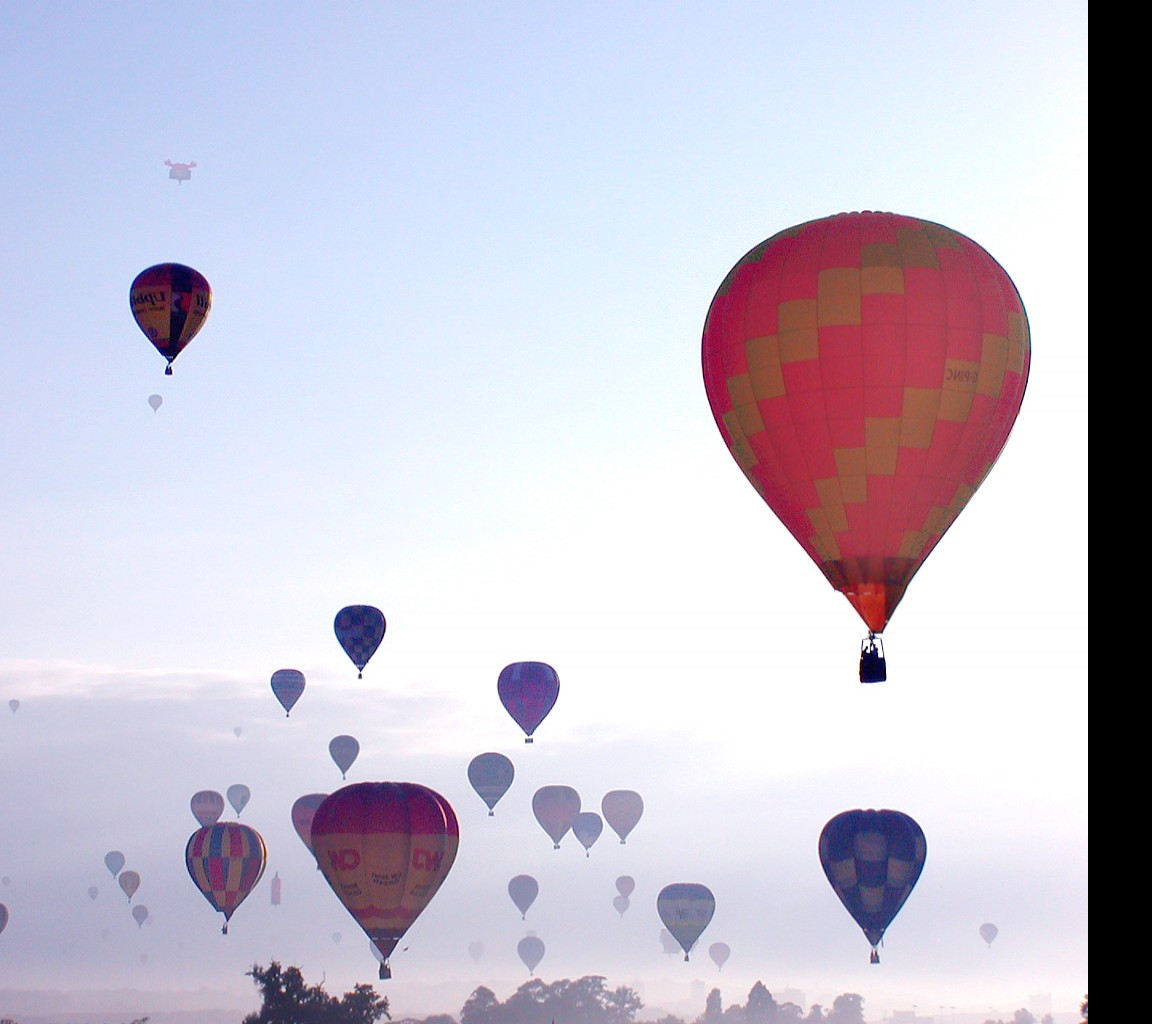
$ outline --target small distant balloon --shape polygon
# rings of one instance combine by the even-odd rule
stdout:
[[[312,852],[311,826],[316,810],[329,795],[325,793],[314,793],[302,796],[295,801],[291,810],[291,818],[293,826],[304,845]]]
[[[224,798],[219,792],[210,790],[203,790],[195,793],[190,800],[190,808],[194,817],[202,827],[216,824],[224,810],[225,804]]]
[[[526,919],[526,913],[537,897],[539,890],[538,882],[533,876],[522,874],[513,877],[508,884],[508,892],[513,902],[522,915],[522,919]]]
[[[140,928],[149,917],[149,912],[146,906],[142,904],[137,904],[132,909],[132,916]]]
[[[998,927],[992,923],[985,923],[980,926],[979,933],[982,939],[986,942],[989,948],[998,935]]]
[[[619,837],[621,845],[625,843],[627,837],[635,827],[643,814],[644,805],[640,794],[630,790],[614,790],[606,794],[602,800],[601,809],[604,819]]]
[[[172,363],[201,329],[211,309],[212,293],[207,280],[196,270],[178,263],[165,263],[148,268],[137,275],[130,288],[130,308],[138,326],[152,344],[167,361],[165,375],[172,375]]]
[[[138,889],[141,881],[139,873],[133,870],[125,870],[120,873],[118,877],[118,883],[130,902],[133,896]]]
[[[553,841],[555,849],[559,849],[561,840],[571,827],[580,811],[581,801],[578,792],[571,787],[560,785],[542,786],[534,795],[532,801],[533,812],[538,822]]]
[[[233,730],[235,737],[239,738],[242,734],[242,727],[236,726]]]
[[[619,914],[621,918],[630,907],[630,901],[628,897],[623,895],[618,895],[613,898],[613,906]]]
[[[476,755],[469,764],[467,771],[469,782],[489,809],[489,816],[494,815],[494,807],[511,786],[515,773],[513,763],[505,755],[493,752]]]
[[[8,705],[14,715],[17,712],[21,703],[19,699],[13,699],[8,702]]]
[[[365,605],[352,605],[339,610],[334,621],[334,630],[339,643],[358,670],[358,678],[362,678],[363,670],[380,645],[386,630],[386,621],[382,612],[373,606]]]
[[[169,178],[178,182],[179,184],[190,179],[191,175],[191,169],[197,166],[195,161],[184,163],[173,162],[169,160],[165,160],[165,164],[169,169]]]
[[[536,968],[543,958],[545,951],[544,943],[537,936],[531,935],[520,940],[517,947],[517,951],[520,958],[528,968],[530,972],[534,973]]]
[[[635,888],[635,881],[632,876],[622,875],[617,878],[615,883],[618,893],[625,897],[630,897]]]
[[[559,682],[557,673],[551,666],[541,662],[520,662],[507,665],[498,676],[498,696],[505,709],[526,734],[525,743],[532,743],[534,732],[553,708],[558,698]]]
[[[480,941],[474,941],[469,944],[468,949],[469,954],[473,962],[479,962],[484,952],[484,944]]]
[[[116,851],[109,851],[104,858],[104,863],[114,878],[117,876],[123,868],[125,861],[123,853]]]
[[[710,945],[708,951],[711,958],[718,968],[722,969],[724,965],[730,957],[731,953],[730,947],[725,942],[717,942]]]
[[[0,934],[4,931],[8,924],[10,915],[8,909],[5,904],[0,904]]]
[[[90,899],[94,900],[98,897],[99,891],[96,886],[90,886],[87,891]]]
[[[160,408],[163,403],[163,397],[158,394],[153,394],[148,397],[148,402],[154,413]]]
[[[710,922],[715,912],[715,900],[711,891],[704,885],[697,883],[674,883],[663,888],[657,898],[657,909],[662,922],[683,949],[685,962],[689,960],[688,954]]]
[[[572,825],[572,833],[586,850],[586,857],[590,855],[590,849],[602,833],[603,827],[603,822],[599,814],[592,812],[580,812],[575,818]]]
[[[332,739],[329,744],[330,756],[342,773],[342,778],[346,778],[346,773],[350,768],[357,758],[360,750],[359,742],[353,737],[349,735],[340,735]]]
[[[271,680],[271,689],[288,716],[304,691],[306,683],[303,673],[294,669],[280,669],[273,673]]]
[[[338,932],[333,932],[331,938],[332,936],[332,941],[336,944],[340,943],[342,939],[342,933]]]
[[[271,904],[277,906],[281,904],[282,882],[277,872],[271,882]]]
[[[243,784],[235,784],[228,787],[226,794],[228,801],[235,811],[238,817],[250,801],[251,794],[249,787]]]

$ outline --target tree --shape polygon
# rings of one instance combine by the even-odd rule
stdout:
[[[372,986],[360,984],[339,999],[324,992],[322,985],[307,986],[299,968],[292,966],[282,969],[278,962],[272,961],[267,968],[255,964],[248,973],[261,992],[262,1006],[259,1012],[245,1017],[242,1024],[376,1024],[382,1017],[390,1019],[387,998],[378,996]]]
[[[494,1014],[500,1009],[500,1003],[493,992],[485,986],[480,986],[472,992],[462,1007],[460,1019],[461,1024],[496,1024],[496,1018]]]
[[[1088,994],[1086,993],[1080,1008],[1080,1011],[1082,1018],[1081,1024],[1088,1024]]]
[[[602,976],[585,976],[575,981],[564,979],[548,984],[536,977],[526,982],[502,1004],[488,988],[480,987],[470,995],[461,1012],[461,1024],[549,1024],[553,1019],[570,1024],[633,1024],[636,1014],[642,1007],[642,1001],[631,988],[624,985],[609,991]]]
[[[844,993],[837,997],[827,1018],[828,1024],[865,1024],[863,1009],[864,1000],[860,995],[853,993]]]
[[[722,1018],[722,1004],[721,993],[718,988],[713,988],[707,995],[704,1013],[701,1019],[701,1024],[721,1024]]]
[[[745,1024],[776,1024],[778,1013],[777,1004],[766,987],[758,980],[749,992],[748,998],[745,1008]]]

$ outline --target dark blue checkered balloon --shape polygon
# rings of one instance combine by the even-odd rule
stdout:
[[[335,634],[341,646],[358,670],[358,678],[362,678],[363,670],[380,645],[386,629],[385,617],[378,608],[365,605],[355,605],[342,608],[336,616],[334,623]]]

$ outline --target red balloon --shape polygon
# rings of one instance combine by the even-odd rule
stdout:
[[[178,263],[165,263],[148,268],[137,275],[130,288],[130,306],[137,324],[153,345],[168,362],[164,374],[171,375],[173,361],[198,333],[211,310],[212,292],[207,280],[196,270]]]
[[[918,569],[988,474],[1005,443],[1021,405],[1030,366],[1029,327],[1021,299],[1005,271],[977,243],[939,224],[889,213],[862,212],[815,220],[783,231],[752,249],[728,274],[714,298],[705,323],[702,346],[704,382],[714,416],[733,456],[751,483],[837,590],[846,595],[872,633],[882,632]]]

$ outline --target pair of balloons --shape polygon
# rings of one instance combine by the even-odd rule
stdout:
[[[716,423],[740,469],[835,589],[845,595],[873,635],[883,632],[916,572],[986,478],[1006,442],[1022,402],[1030,366],[1030,330],[1020,296],[1006,272],[977,243],[942,225],[890,213],[860,212],[819,219],[784,230],[751,249],[729,272],[712,301],[703,330],[702,359],[705,388]]]

